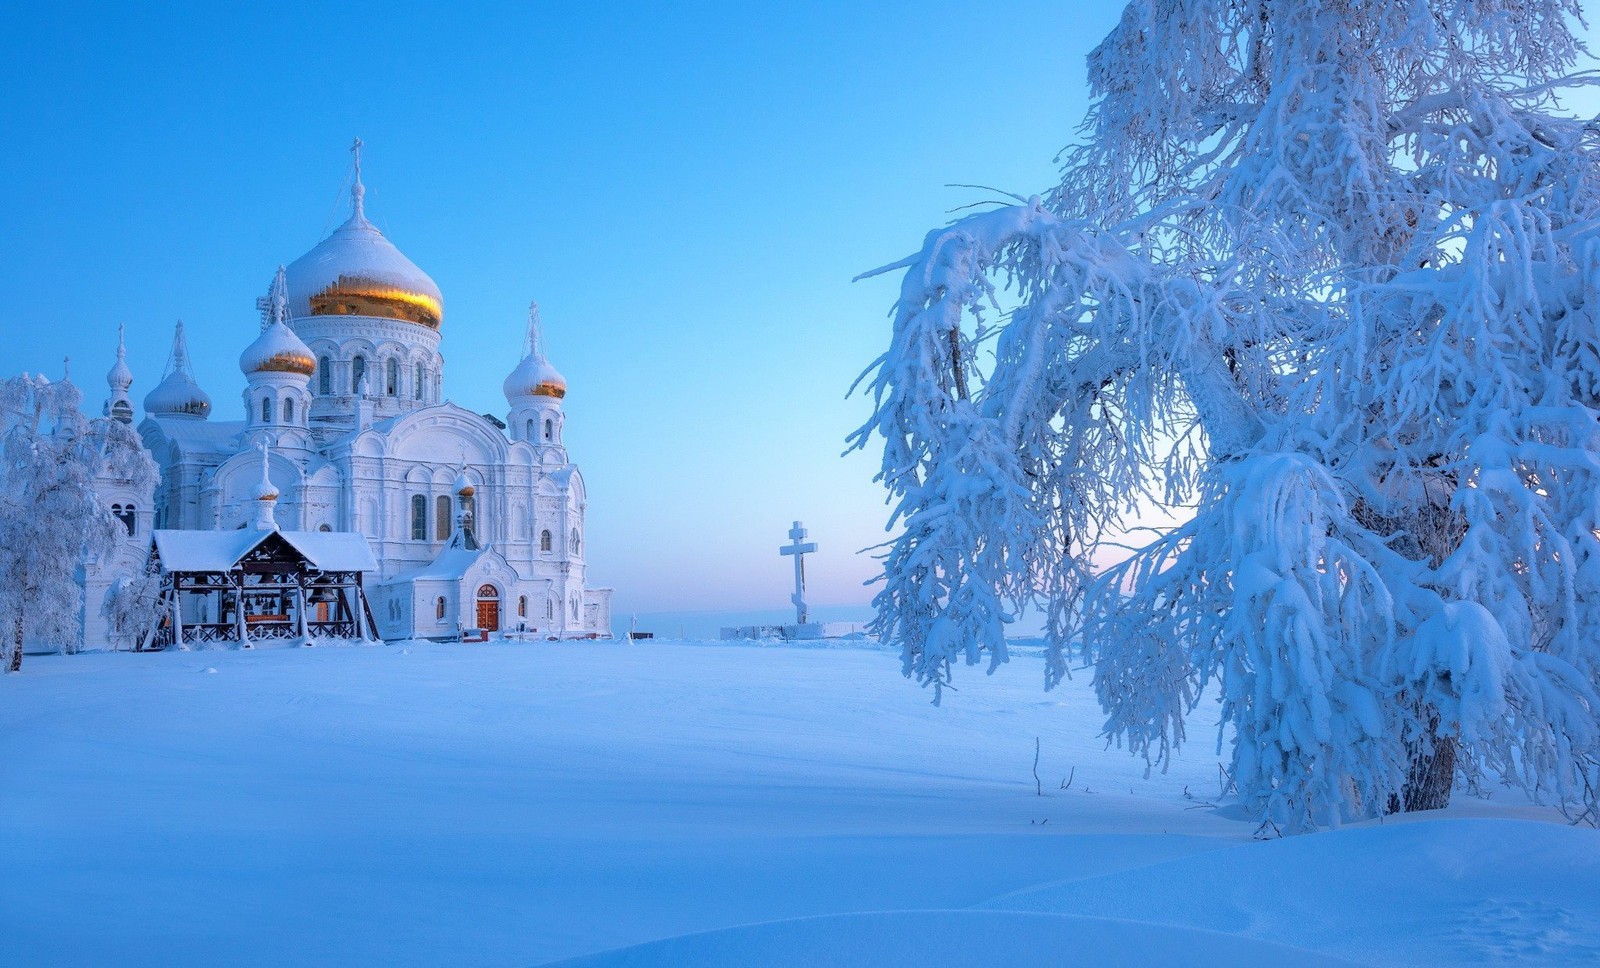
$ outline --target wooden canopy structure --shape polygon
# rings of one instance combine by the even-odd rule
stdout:
[[[319,640],[376,641],[377,632],[362,584],[363,572],[377,571],[376,563],[364,535],[350,533],[243,530],[233,532],[157,530],[152,537],[151,563],[162,578],[160,597],[162,616],[140,647],[153,650],[197,644],[230,643],[246,648],[264,641],[287,640],[309,644]]]

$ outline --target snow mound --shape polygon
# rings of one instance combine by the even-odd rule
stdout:
[[[1352,964],[1326,955],[1257,940],[1201,930],[1110,919],[998,911],[934,910],[847,914],[784,920],[681,936],[554,963],[565,968],[639,968],[689,964],[706,968],[869,966],[873,968],[1003,965],[1018,968],[1029,966],[1145,966],[1165,963],[1192,966],[1336,966]]]
[[[1545,823],[1498,819],[1419,819],[1315,834],[1215,851],[1128,871],[1039,887],[993,899],[978,907],[994,910],[1049,912],[1087,916],[1138,916],[1170,927],[1214,929],[1332,953],[1373,965],[1567,963],[1600,961],[1600,832]]]

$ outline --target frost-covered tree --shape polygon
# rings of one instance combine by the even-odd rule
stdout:
[[[1092,661],[1109,735],[1160,768],[1185,737],[1185,717],[1214,684],[1239,792],[1261,815],[1295,828],[1447,803],[1452,779],[1492,774],[1595,818],[1600,724],[1600,128],[1571,114],[1559,99],[1596,78],[1572,72],[1585,52],[1573,34],[1579,4],[1565,0],[1306,0],[1136,0],[1088,60],[1093,101],[1081,144],[1064,153],[1060,187],[931,231],[918,253],[881,271],[905,270],[889,349],[867,373],[876,411],[852,442],[884,441],[881,476],[896,503],[875,627],[903,647],[906,672],[939,690],[958,662],[1005,662],[1004,626],[1024,605],[1041,604],[1048,617],[1047,685],[1063,676],[1070,643]],[[1188,523],[1157,533],[1112,568],[1108,543],[1147,500],[1193,508]]]
[[[148,483],[155,472],[154,464],[130,427],[110,418],[85,419],[80,412],[81,393],[68,381],[53,382],[25,375],[0,382],[0,654],[8,671],[20,671],[24,641],[67,646],[77,641],[82,589],[77,574],[90,557],[109,554],[126,534],[122,525],[98,497],[93,484],[98,476]]]

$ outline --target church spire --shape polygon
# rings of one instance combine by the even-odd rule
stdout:
[[[364,201],[365,189],[361,179],[361,159],[360,152],[364,142],[356,136],[350,149],[354,160],[354,179],[351,190],[352,210],[352,222],[366,222],[364,212]]]
[[[530,356],[538,360],[544,360],[541,329],[542,321],[541,312],[538,304],[536,300],[530,301],[528,313],[527,332],[525,342],[525,355]]]
[[[288,300],[286,270],[281,263],[278,267],[268,295],[269,304],[267,326],[277,323],[288,324]]]

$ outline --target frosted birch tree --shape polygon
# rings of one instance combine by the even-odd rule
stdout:
[[[82,394],[70,383],[25,375],[0,382],[0,655],[7,671],[20,671],[25,641],[65,646],[78,640],[83,589],[77,577],[87,558],[110,553],[125,535],[124,527],[98,497],[93,486],[98,476],[149,483],[156,468],[132,429],[110,418],[85,419],[79,410]]]
[[[882,478],[895,503],[875,630],[902,647],[906,673],[941,691],[957,664],[1006,661],[1005,624],[1027,604],[1042,606],[1048,619],[1047,686],[1064,676],[1069,646],[1091,661],[1109,736],[1163,769],[1203,691],[1219,696],[1234,783],[1259,816],[1296,830],[1392,810],[1444,806],[1454,780],[1498,777],[1595,820],[1600,697],[1600,131],[1561,100],[1596,77],[1578,72],[1577,2],[1137,0],[1088,59],[1092,101],[1082,144],[1064,153],[1059,187],[932,230],[917,253],[878,272],[904,270],[889,349],[865,375],[876,409],[852,444],[883,443]],[[1193,509],[1187,523],[1153,535],[1113,567],[1107,544],[1149,500]]]

